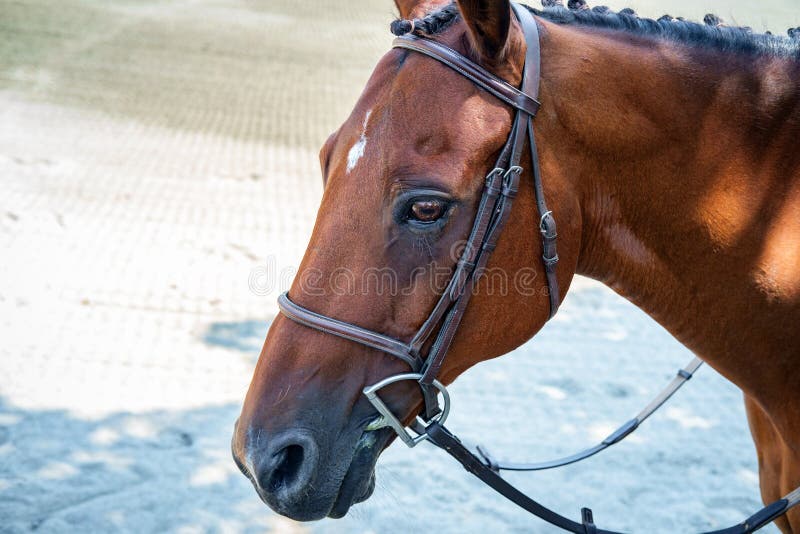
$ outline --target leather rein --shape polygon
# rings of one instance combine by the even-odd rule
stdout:
[[[423,441],[429,441],[455,458],[470,472],[503,496],[529,512],[559,528],[577,534],[620,534],[596,527],[591,510],[583,507],[581,522],[571,520],[547,508],[519,491],[499,475],[500,470],[534,471],[554,468],[583,460],[623,440],[678,390],[703,363],[695,357],[638,415],[621,426],[598,445],[564,458],[532,464],[499,463],[479,446],[476,455],[443,426],[449,413],[450,399],[447,390],[437,377],[468,305],[472,292],[471,284],[484,269],[510,214],[523,169],[519,164],[527,141],[529,147],[534,193],[540,218],[539,223],[543,249],[542,259],[547,283],[551,319],[561,303],[557,275],[556,221],[545,200],[534,136],[533,120],[540,106],[538,99],[540,80],[540,46],[538,26],[531,13],[523,6],[512,2],[512,8],[523,30],[527,45],[522,81],[519,89],[498,78],[479,65],[441,43],[411,34],[396,38],[392,46],[420,53],[440,62],[471,81],[516,110],[510,134],[493,170],[488,173],[471,232],[448,285],[420,329],[408,343],[307,309],[291,301],[286,292],[277,299],[280,311],[288,318],[302,325],[364,345],[391,355],[407,363],[412,372],[389,377],[362,390],[381,416],[368,425],[365,432],[391,427],[405,444],[412,447]],[[406,380],[415,380],[421,389],[424,402],[423,412],[410,426],[413,436],[379,397],[378,392],[387,385]],[[800,502],[800,487],[787,496],[767,506],[740,524],[706,534],[746,534],[760,529]]]

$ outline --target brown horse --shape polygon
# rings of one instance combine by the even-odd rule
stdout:
[[[545,195],[559,228],[558,282],[564,292],[576,273],[600,280],[647,312],[689,348],[743,390],[759,460],[763,500],[772,501],[800,485],[800,63],[799,43],[741,29],[712,27],[663,18],[658,21],[586,9],[584,3],[571,0],[571,10],[555,4],[535,13],[541,37],[541,109],[535,123]],[[453,269],[453,250],[470,232],[484,180],[510,132],[512,109],[435,60],[395,48],[382,57],[350,117],[326,142],[320,154],[325,190],[309,247],[289,294],[291,300],[316,312],[407,341],[426,319],[442,290],[442,266]],[[361,393],[365,386],[409,369],[402,361],[356,343],[309,328],[278,315],[268,334],[232,440],[234,457],[263,500],[279,513],[302,520],[341,516],[372,493],[376,459],[396,436],[390,429],[366,430],[377,414]],[[505,354],[531,338],[548,320],[549,308],[530,168],[525,168],[513,210],[489,265],[505,272],[537,272],[538,291],[503,294],[478,284],[439,377],[446,385],[477,362]],[[516,86],[520,82],[526,44],[507,0],[460,0],[454,6],[435,0],[397,0],[403,28],[445,43]],[[396,383],[381,392],[385,402],[409,423],[424,405],[420,390],[411,383]],[[800,532],[800,510],[778,520],[783,532]]]

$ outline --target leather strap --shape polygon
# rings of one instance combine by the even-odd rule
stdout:
[[[560,305],[560,294],[556,271],[556,266],[559,260],[556,245],[557,236],[556,223],[552,213],[547,207],[541,175],[538,153],[534,135],[533,116],[527,118],[528,141],[531,157],[531,170],[533,178],[534,194],[540,218],[539,225],[539,230],[541,234],[543,251],[542,257],[546,278],[550,306],[549,319],[555,315]],[[512,7],[519,21],[524,33],[527,45],[526,60],[523,77],[523,91],[538,99],[540,73],[541,69],[540,42],[538,26],[530,12],[524,7],[512,2]]]
[[[546,507],[524,494],[504,479],[495,471],[483,462],[461,443],[459,439],[437,422],[433,422],[424,429],[429,441],[452,456],[468,471],[504,497],[530,513],[559,528],[575,534],[622,534],[618,532],[599,528],[595,525],[593,515],[588,508],[582,509],[582,522],[578,523],[565,517]],[[705,533],[706,534],[749,534],[757,531],[787,512],[792,507],[800,504],[800,487],[783,498],[766,506],[741,523],[734,526]]]
[[[305,326],[368,346],[396,357],[406,362],[416,373],[422,365],[420,359],[413,355],[409,346],[393,338],[335,319],[322,315],[307,309],[291,301],[286,292],[278,296],[278,305],[281,312],[289,319]]]
[[[524,494],[483,463],[452,434],[444,427],[436,423],[432,423],[425,428],[429,441],[456,459],[469,472],[506,498],[535,516],[561,529],[578,534],[585,534],[586,530],[583,523],[579,523],[569,519],[551,510]],[[616,532],[597,528],[595,532],[599,534],[621,534]]]
[[[512,167],[504,174],[501,193],[493,211],[493,216],[480,241],[468,241],[468,247],[473,266],[466,279],[477,283],[479,277],[487,265],[490,254],[495,248],[501,232],[509,217],[514,197],[517,195],[520,167]],[[431,387],[439,372],[465,312],[473,291],[471,289],[466,291],[461,290],[458,298],[443,324],[426,360],[420,384],[424,387]],[[430,419],[430,414],[426,412],[426,419]]]
[[[501,155],[494,170],[487,175],[481,200],[473,223],[473,227],[457,264],[455,273],[430,315],[413,339],[410,344],[415,351],[419,352],[439,325],[443,317],[456,298],[460,297],[467,281],[472,271],[470,265],[474,265],[479,249],[478,243],[482,242],[489,225],[497,201],[502,191],[502,183],[504,172]]]
[[[695,357],[683,368],[679,369],[673,379],[634,417],[621,425],[598,444],[573,454],[555,459],[533,463],[504,462],[495,460],[487,450],[479,446],[477,449],[487,465],[496,471],[539,471],[552,469],[579,462],[592,456],[622,441],[631,434],[677,392],[694,374],[702,365],[703,361]]]
[[[533,99],[538,101],[541,75],[541,64],[540,41],[538,26],[535,21],[531,13],[523,6],[512,2],[511,6],[524,34],[526,45],[526,56],[523,75],[522,92],[528,95]]]
[[[549,319],[557,313],[561,301],[556,269],[559,258],[557,251],[557,234],[556,223],[552,213],[548,208],[545,200],[537,152],[532,124],[529,124],[529,142],[531,148],[533,183],[538,210],[540,215],[539,230],[542,237],[542,259],[546,277],[550,308]]]
[[[516,109],[524,112],[531,116],[535,116],[540,106],[539,101],[497,77],[479,65],[466,59],[459,53],[436,41],[411,34],[407,34],[396,38],[391,45],[395,48],[403,48],[415,51],[433,58],[454,70]]]

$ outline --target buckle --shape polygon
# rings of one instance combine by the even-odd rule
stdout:
[[[516,175],[517,178],[522,174],[523,168],[519,166],[511,166],[505,173],[503,178],[505,183],[513,179],[511,175]]]
[[[541,216],[539,225],[540,229],[540,233],[547,239],[554,239],[557,237],[556,224],[552,211],[547,211]]]
[[[486,175],[485,182],[486,187],[491,185],[491,184],[497,176],[501,176],[506,173],[505,169],[498,167],[492,170],[491,172]]]
[[[431,384],[441,393],[443,400],[443,406],[439,415],[426,423],[418,416],[410,427],[417,435],[413,436],[408,432],[399,419],[395,416],[378,395],[379,390],[394,383],[407,380],[419,381],[424,375],[415,373],[410,373],[391,376],[363,389],[363,392],[369,401],[381,415],[380,419],[374,421],[367,426],[366,431],[372,431],[387,427],[391,427],[408,447],[412,448],[419,443],[428,439],[428,435],[425,431],[426,426],[434,423],[443,424],[449,415],[450,407],[450,396],[444,385],[436,379]]]
[[[495,183],[498,177],[504,176],[506,171],[502,168],[498,168],[500,167],[494,169],[486,176],[485,181],[485,188],[486,192],[490,197],[494,197],[498,196],[501,192],[501,188],[496,186]]]
[[[523,168],[519,166],[512,166],[504,175],[502,192],[503,196],[512,199],[516,197],[518,190],[519,178],[523,170]]]

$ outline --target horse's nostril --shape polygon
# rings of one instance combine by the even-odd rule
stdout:
[[[286,447],[273,456],[274,462],[274,467],[272,473],[264,473],[268,476],[268,480],[262,481],[261,486],[272,493],[279,491],[283,487],[291,488],[297,480],[305,454],[302,446],[294,444]]]
[[[263,443],[263,446],[251,451],[249,456],[253,461],[251,478],[262,497],[274,505],[285,506],[304,498],[316,474],[319,462],[319,449],[317,443],[308,432],[293,429]]]

